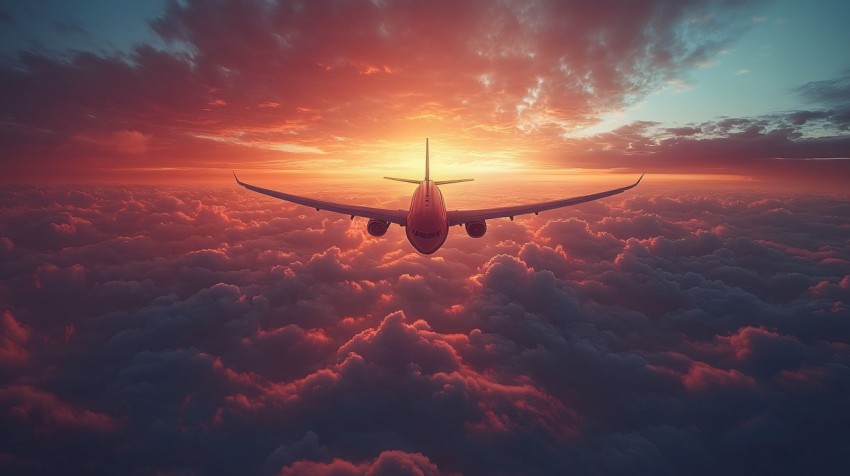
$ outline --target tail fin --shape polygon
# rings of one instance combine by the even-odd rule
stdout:
[[[429,140],[430,139],[426,138],[426,154],[425,175],[425,180],[426,182],[430,180],[429,165]]]
[[[426,138],[426,151],[425,174],[425,182],[430,181],[430,170],[429,164],[430,160],[429,147],[429,140],[430,139]],[[435,185],[442,185],[463,182],[473,181],[474,179],[458,179],[450,180],[434,181]],[[420,181],[416,180],[402,178],[390,177],[385,177],[385,179],[416,184],[422,183]],[[427,188],[426,191],[427,194]]]

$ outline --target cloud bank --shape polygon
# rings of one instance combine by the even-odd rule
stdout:
[[[557,474],[561,473],[662,474],[842,473],[848,448],[850,368],[850,287],[846,198],[797,196],[764,199],[745,192],[663,196],[637,194],[525,219],[491,221],[486,238],[474,241],[455,228],[441,252],[429,258],[412,253],[397,226],[379,240],[364,233],[364,224],[228,189],[9,187],[2,189],[0,232],[0,433],[4,442],[0,463],[4,473],[25,474],[83,471],[92,473],[431,474]]]

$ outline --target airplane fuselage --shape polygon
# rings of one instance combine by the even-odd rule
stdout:
[[[448,231],[448,223],[446,210],[442,194],[434,181],[426,180],[420,183],[412,197],[405,228],[407,239],[416,250],[424,254],[431,254],[438,250],[447,239]]]

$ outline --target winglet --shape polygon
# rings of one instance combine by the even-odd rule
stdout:
[[[617,189],[617,193],[621,193],[636,187],[642,180],[645,174],[646,173],[642,173],[638,180],[632,184],[625,186],[621,188]]]
[[[647,174],[646,173],[645,171],[644,173],[640,174],[640,176],[635,183],[626,186],[620,189],[621,190],[625,192],[627,190],[637,187],[641,180],[643,180],[643,176]]]
[[[631,189],[635,187],[640,183],[643,178],[645,174],[646,173],[643,173],[636,182],[631,185],[624,187],[621,189],[619,190],[624,191]]]
[[[244,185],[238,178],[235,173],[235,171],[232,171],[232,172],[237,183],[238,184],[241,186],[245,186]]]

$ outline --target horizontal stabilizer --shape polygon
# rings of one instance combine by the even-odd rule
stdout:
[[[382,177],[385,179],[396,181],[404,182],[408,183],[419,184],[422,182],[419,180],[408,179],[389,177]]]
[[[459,179],[451,180],[435,181],[434,183],[437,185],[442,185],[455,183],[464,182],[474,181],[474,179],[470,178],[466,179]]]

